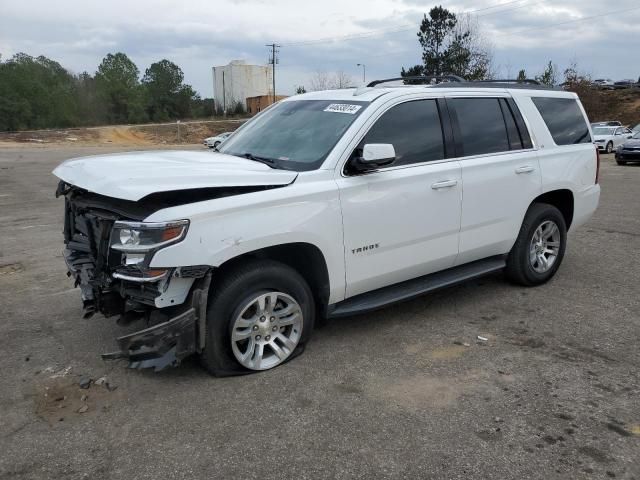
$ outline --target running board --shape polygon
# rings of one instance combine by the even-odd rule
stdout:
[[[506,258],[502,256],[495,256],[406,281],[352,297],[329,307],[328,318],[343,317],[362,313],[378,309],[396,303],[412,299],[423,294],[464,282],[468,280],[502,270],[506,265]]]

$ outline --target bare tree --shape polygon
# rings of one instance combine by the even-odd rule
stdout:
[[[353,87],[354,85],[352,77],[341,70],[336,72],[333,76],[331,83],[331,88],[337,89],[341,89]]]
[[[330,89],[330,78],[326,71],[317,70],[313,75],[310,80],[310,90],[313,91],[327,90]]]
[[[353,87],[354,83],[352,77],[341,70],[331,74],[324,71],[316,71],[310,79],[310,91],[316,91],[334,89],[341,89]]]

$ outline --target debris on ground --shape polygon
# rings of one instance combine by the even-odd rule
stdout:
[[[78,384],[81,389],[88,389],[90,386],[92,382],[92,380],[91,378],[87,376],[82,376],[84,377],[81,377]]]
[[[77,411],[77,413],[84,413],[88,411],[89,409],[88,405],[84,404],[86,405],[81,406]]]
[[[488,338],[483,336],[478,335],[477,338],[477,339],[481,341],[486,342],[488,341]]]
[[[107,383],[107,377],[105,376],[103,376],[95,380],[94,384],[98,386],[102,385],[105,383]]]

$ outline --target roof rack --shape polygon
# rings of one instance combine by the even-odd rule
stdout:
[[[407,81],[408,85],[425,84],[431,87],[448,88],[471,88],[475,87],[490,88],[534,89],[554,90],[559,88],[545,85],[534,79],[495,79],[468,81],[456,75],[444,75],[440,76],[415,76],[399,77],[372,81],[366,87],[374,87],[380,84],[396,81]]]
[[[440,82],[464,82],[466,80],[456,75],[428,76],[419,75],[421,76],[412,76],[398,77],[386,79],[376,80],[369,83],[366,87],[373,87],[383,83],[386,83],[394,81],[410,81],[414,84],[413,82],[427,83],[428,84]]]
[[[477,80],[473,83],[516,83],[521,84],[542,85],[542,83],[537,80],[533,79],[490,79],[486,80]]]

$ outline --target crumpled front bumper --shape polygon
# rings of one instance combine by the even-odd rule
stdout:
[[[157,372],[167,367],[179,365],[183,359],[195,353],[202,351],[205,345],[206,316],[208,293],[211,280],[210,271],[204,278],[198,279],[191,291],[189,298],[184,304],[186,310],[178,314],[164,322],[116,339],[120,350],[115,352],[103,354],[102,358],[106,360],[121,359],[129,359],[129,368],[154,368]]]
[[[197,320],[195,308],[191,308],[185,312],[162,323],[116,339],[121,351],[101,355],[103,359],[112,359],[125,358],[129,360],[131,368],[154,368],[157,372],[169,366],[177,366],[181,360],[196,352],[196,328]]]

